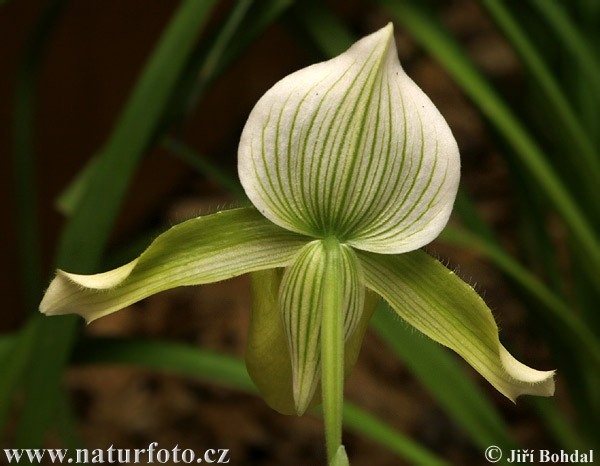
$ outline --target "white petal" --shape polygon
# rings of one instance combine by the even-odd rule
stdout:
[[[358,248],[375,252],[394,253],[416,249],[435,238],[447,222],[458,186],[460,166],[457,146],[448,126],[433,104],[405,73],[398,62],[391,24],[357,42],[347,51],[334,59],[302,69],[281,80],[262,97],[253,110],[244,129],[239,148],[239,175],[248,197],[266,217],[284,228],[318,237],[331,235]]]

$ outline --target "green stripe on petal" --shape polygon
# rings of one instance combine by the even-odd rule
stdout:
[[[323,289],[323,282],[326,260],[326,252],[322,241],[313,241],[305,246],[296,258],[294,262],[285,272],[280,286],[279,301],[281,317],[291,359],[292,377],[292,389],[296,412],[300,415],[307,409],[319,384],[321,371],[321,333]],[[361,320],[365,297],[364,288],[361,284],[360,272],[353,250],[341,245],[340,278],[343,296],[344,328],[345,342],[365,323]],[[357,350],[352,349],[350,360],[355,359]],[[358,347],[363,337],[359,335]]]
[[[48,315],[79,314],[89,322],[116,311],[151,295],[174,287],[210,283],[234,277],[249,272],[288,265],[307,241],[305,237],[282,229],[270,222],[252,208],[230,210],[189,220],[173,227],[158,237],[143,254],[130,263],[111,271],[94,275],[79,275],[59,271],[46,292],[40,306],[40,311]]]
[[[435,238],[447,222],[458,187],[460,164],[456,143],[446,123],[433,104],[405,73],[399,64],[391,24],[353,45],[348,51],[331,60],[302,69],[279,81],[259,101],[249,116],[240,141],[238,166],[240,178],[248,197],[263,214],[281,227],[320,238],[334,236],[341,242],[372,252],[396,253],[414,250]]]
[[[262,397],[270,407],[283,414],[297,414],[293,395],[292,368],[286,335],[283,327],[278,300],[283,269],[269,269],[251,273],[252,307],[245,358],[248,373],[257,387]],[[365,290],[364,306],[358,323],[354,331],[346,341],[344,351],[344,377],[346,381],[350,376],[356,364],[364,336],[372,315],[380,300],[379,296],[369,290]],[[309,409],[321,403],[321,391],[318,387],[309,405]]]
[[[422,251],[415,251],[401,255],[377,255],[365,252],[358,252],[364,275],[365,284],[382,296],[403,319],[423,333],[439,343],[452,349],[458,353],[499,391],[513,401],[522,394],[552,396],[554,392],[554,371],[537,371],[519,362],[501,345],[498,335],[498,329],[491,312],[484,302],[474,290],[438,261]]]

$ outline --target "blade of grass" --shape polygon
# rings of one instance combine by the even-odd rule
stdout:
[[[200,98],[217,80],[244,52],[256,38],[292,4],[294,0],[265,0],[260,2],[245,1],[234,4],[231,12],[214,33],[209,45],[199,44],[190,55],[186,68],[170,96],[168,104],[165,109],[151,141],[156,142],[162,139],[163,135],[172,127],[174,123],[184,117]],[[58,197],[57,202],[62,212],[70,215],[81,196],[80,186],[85,184],[92,173],[96,171],[98,164],[94,156]]]
[[[235,40],[230,42],[227,47],[223,50],[222,58],[215,67],[214,73],[211,79],[213,81],[219,78],[244,52],[263,32],[294,4],[296,0],[262,0],[259,2],[255,2],[244,19],[241,23],[235,36]]]
[[[489,223],[484,220],[478,212],[476,204],[464,188],[459,187],[454,207],[454,211],[458,216],[465,227],[470,231],[477,234],[477,235],[494,243],[498,243],[497,235],[492,228]]]
[[[81,199],[60,238],[56,262],[58,267],[81,272],[93,272],[98,264],[128,185],[138,163],[173,87],[197,38],[200,29],[206,20],[215,2],[187,0],[179,6],[146,65],[111,136],[101,152],[98,168],[90,177]],[[43,319],[35,337],[35,347],[27,371],[26,398],[17,429],[16,446],[30,448],[41,447],[46,432],[51,424],[60,392],[61,372],[69,356],[76,335],[77,317]]]
[[[31,32],[23,49],[21,59],[17,70],[13,114],[13,150],[12,165],[18,248],[20,282],[22,287],[25,311],[29,313],[34,312],[40,299],[41,281],[41,257],[38,222],[34,140],[35,112],[35,103],[39,77],[47,45],[64,8],[69,3],[65,0],[58,0],[50,3],[42,12]],[[37,323],[29,322],[16,337],[16,342],[9,347],[4,354],[0,354],[0,366],[4,368],[0,383],[0,434],[2,434],[8,417],[15,392],[20,384],[29,358],[33,350]]]
[[[545,300],[538,297],[535,290],[527,290],[527,283],[519,282],[519,275],[527,276],[526,282],[531,280],[535,287],[539,286],[541,294],[547,294],[551,301],[555,301],[565,314],[571,314],[581,325],[581,315],[574,314],[561,294],[562,286],[559,276],[555,276],[558,265],[555,258],[547,251],[539,250],[540,257],[534,259],[542,265],[549,279],[550,286],[541,282],[527,270],[518,264],[505,250],[494,234],[481,224],[482,220],[476,208],[465,193],[459,193],[455,207],[465,225],[471,230],[460,246],[472,251],[474,238],[492,246],[497,252],[517,273],[512,273],[505,268],[496,266],[508,279],[521,299],[526,309],[533,310],[532,324],[539,327],[539,333],[544,335],[552,352],[554,361],[566,383],[579,423],[580,429],[587,431],[594,431],[590,407],[594,398],[590,398],[589,385],[595,385],[593,376],[597,371],[590,362],[588,356],[589,350],[578,343],[579,339],[570,332],[564,332],[564,325],[546,310]],[[540,220],[540,212],[545,210],[540,198],[528,184],[516,183],[521,207],[524,203],[529,205],[521,219],[527,225],[533,238],[525,247],[530,251],[539,249],[538,242],[542,247],[548,240],[544,222]],[[546,411],[552,411],[552,424],[548,429],[565,449],[572,443],[568,433],[570,421],[552,404]],[[441,237],[456,232],[460,235],[461,231],[448,227]],[[517,176],[522,176],[517,167],[511,167]],[[539,312],[541,318],[536,318],[535,309]],[[564,433],[567,437],[559,438]],[[588,327],[583,325],[589,334]],[[484,254],[487,259],[494,262]],[[530,242],[536,247],[531,247]]]
[[[211,162],[207,159],[190,148],[181,141],[171,137],[168,137],[163,140],[163,146],[192,167],[198,172],[202,174],[231,194],[241,200],[246,198],[245,192],[237,179],[233,176],[225,171],[216,164]]]
[[[56,413],[56,427],[61,446],[70,450],[75,450],[82,447],[83,443],[78,431],[77,420],[67,392],[64,388],[60,393],[58,400]]]
[[[255,394],[258,393],[246,370],[244,362],[238,358],[205,350],[189,345],[178,343],[154,340],[107,338],[86,338],[81,341],[73,355],[73,364],[109,364],[130,365],[200,378]]]
[[[67,217],[72,215],[78,202],[83,195],[93,173],[97,171],[100,161],[100,154],[96,154],[91,157],[73,179],[61,193],[55,198],[54,203],[55,208],[63,215]]]
[[[163,110],[191,51],[201,28],[216,1],[195,2],[188,0],[179,7],[147,63],[109,139],[101,151],[97,170],[91,174],[81,200],[77,203],[73,218],[66,224],[59,245],[59,262],[95,263],[102,252],[124,195],[149,138],[152,134]],[[98,209],[98,193],[103,193],[102,209]],[[81,238],[81,233],[84,229],[93,233],[86,238]],[[110,189],[105,185],[110,179]],[[85,273],[91,270],[81,270]]]
[[[244,19],[247,15],[250,8],[253,4],[253,0],[239,0],[232,7],[223,21],[217,27],[215,31],[211,32],[204,42],[199,44],[191,55],[185,71],[171,96],[156,133],[156,138],[160,138],[177,121],[186,117],[196,105],[199,98],[205,92],[216,77],[216,71],[226,50],[231,43],[233,38],[239,30]],[[208,42],[208,46],[203,45]]]
[[[512,15],[506,4],[492,0],[480,0],[488,13],[499,27],[504,35],[510,42],[521,59],[522,64],[526,67],[533,77],[554,109],[553,115],[557,123],[556,130],[562,133],[564,128],[568,133],[575,150],[572,151],[572,160],[579,165],[580,178],[586,181],[588,195],[593,196],[600,181],[600,160],[594,146],[564,93],[542,58]]]
[[[13,337],[3,339],[3,350],[0,354],[0,361],[2,361],[3,374],[0,380],[0,438],[2,437],[9,417],[15,392],[19,386],[25,372],[34,349],[37,334],[40,323],[40,319],[30,319],[24,327]]]
[[[560,446],[566,451],[584,450],[588,447],[573,430],[562,414],[557,408],[556,404],[551,400],[538,397],[531,397],[527,400],[534,408],[543,422],[544,427],[550,432]]]
[[[35,118],[36,110],[35,105],[39,76],[49,39],[67,3],[67,0],[52,1],[42,13],[27,40],[17,69],[13,105],[13,142],[12,161],[13,185],[19,260],[19,272],[26,312],[34,312],[40,299],[41,279],[42,275],[40,261],[41,257],[37,206],[37,183],[34,141]]]
[[[114,364],[132,366],[195,377],[214,383],[241,390],[250,394],[259,395],[246,370],[245,363],[239,358],[205,350],[189,345],[164,341],[110,338],[88,338],[81,340],[73,356],[73,363],[79,365],[89,365]],[[442,459],[376,417],[353,404],[344,402],[344,422],[346,428],[367,437],[395,454],[399,457],[414,464],[441,465],[449,464]]]
[[[529,3],[535,8],[539,15],[545,19],[550,27],[554,30],[555,34],[559,37],[560,41],[575,59],[587,78],[587,83],[598,99],[600,96],[600,64],[593,48],[590,47],[585,39],[562,6],[560,2],[555,1],[535,0],[529,0]]]
[[[516,448],[516,444],[503,420],[479,388],[465,375],[464,371],[444,348],[410,328],[403,322],[397,319],[386,303],[382,303],[377,308],[372,319],[371,324],[376,333],[406,365],[411,372],[464,432],[482,449],[490,445],[497,445],[504,449]]]
[[[17,336],[12,334],[2,334],[0,337],[0,359],[9,354],[9,353],[13,348],[14,345],[17,340]]]
[[[296,5],[293,9],[294,19],[300,22],[307,37],[316,45],[323,56],[330,58],[335,56],[343,52],[356,41],[356,37],[344,26],[340,22],[338,18],[320,2],[315,0],[307,0]]]
[[[415,464],[435,466],[448,465],[450,464],[404,435],[399,435],[398,431],[394,429],[379,419],[350,402],[345,402],[343,410],[344,425],[349,430],[368,438],[385,447],[407,461],[411,464]]]
[[[590,330],[571,310],[565,301],[548,288],[526,269],[499,247],[471,233],[448,226],[440,235],[439,239],[450,244],[480,252],[500,270],[513,280],[520,288],[544,306],[548,315],[543,315],[546,319],[550,318],[554,320],[556,326],[569,333],[567,340],[576,345],[576,349],[581,350],[580,346],[586,349],[582,352],[587,354],[597,367],[600,368],[600,343],[595,335]]]
[[[381,5],[419,42],[436,58],[487,118],[507,140],[532,179],[536,181],[566,225],[575,240],[579,242],[588,255],[587,266],[590,273],[595,275],[600,267],[600,247],[597,236],[580,209],[546,160],[543,152],[470,59],[456,40],[438,20],[419,4],[405,0],[377,0]]]

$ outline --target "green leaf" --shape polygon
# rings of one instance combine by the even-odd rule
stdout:
[[[517,286],[544,306],[540,318],[550,319],[554,327],[560,330],[564,334],[569,337],[564,340],[576,350],[583,347],[587,356],[592,360],[596,367],[600,367],[600,343],[597,337],[572,310],[562,297],[549,288],[515,260],[499,246],[479,235],[454,228],[448,226],[439,237],[441,241],[480,252],[500,270],[513,280]]]
[[[65,387],[60,393],[58,400],[57,414],[55,421],[57,431],[61,446],[70,450],[74,450],[83,447],[83,443],[78,428],[77,417],[73,407],[70,402],[71,401],[69,397],[70,394]]]
[[[100,154],[96,154],[92,156],[69,184],[58,196],[55,200],[54,203],[55,208],[63,215],[66,217],[72,216],[77,204],[85,192],[92,176],[94,172],[98,170],[100,165]]]
[[[183,344],[157,340],[142,340],[111,338],[90,338],[81,340],[73,356],[73,363],[78,364],[112,364],[133,365],[166,372],[198,377],[205,380],[222,384],[251,393],[256,393],[256,389],[247,373],[243,362],[237,358]],[[363,435],[413,464],[446,465],[445,461],[412,440],[386,423],[353,404],[346,402],[344,406],[344,416],[345,426],[352,431]]]
[[[184,0],[180,5],[170,21],[139,79],[121,117],[103,150],[98,167],[90,177],[81,200],[61,235],[56,262],[58,266],[88,273],[96,271],[112,225],[115,219],[129,183],[143,151],[151,137],[166,97],[181,70],[202,26],[207,19],[215,1]],[[61,373],[68,358],[76,335],[77,319],[68,317],[43,320],[43,316],[38,314],[31,319],[39,324],[34,335],[35,347],[26,366],[27,380],[22,414],[18,424],[15,446],[27,448],[41,447],[48,428],[53,421],[60,390]]]
[[[350,430],[372,440],[376,443],[382,445],[402,458],[406,460],[409,464],[433,466],[442,466],[450,464],[432,452],[396,430],[382,420],[363,410],[352,403],[345,402],[343,414],[345,427]]]
[[[529,3],[533,5],[540,16],[544,18],[554,31],[560,42],[575,60],[587,77],[587,82],[597,97],[600,97],[600,63],[593,47],[590,47],[585,38],[581,33],[580,26],[574,23],[570,18],[561,3],[557,1],[529,0]]]
[[[537,397],[533,397],[528,400],[537,413],[545,429],[550,433],[561,448],[569,451],[589,449],[589,445],[574,431],[568,418],[561,411],[557,403],[550,399],[546,399]]]
[[[358,256],[363,268],[366,285],[381,295],[401,317],[414,327],[437,342],[454,350],[472,366],[500,392],[513,401],[520,395],[527,394],[550,397],[554,392],[553,371],[537,371],[526,366],[515,359],[501,344],[498,337],[498,329],[491,312],[475,291],[438,261],[420,250],[405,254],[383,256],[359,251]]]
[[[163,140],[163,146],[168,150],[186,162],[197,171],[209,178],[211,182],[218,185],[237,198],[241,200],[246,198],[245,193],[237,178],[226,172],[216,164],[196,152],[182,142],[174,138],[168,137]]]
[[[36,326],[40,322],[32,318],[15,336],[3,336],[0,340],[0,362],[4,369],[2,378],[0,382],[0,437],[2,437],[3,431],[10,415],[13,398],[27,365],[28,360],[33,350],[35,339]]]
[[[553,110],[553,116],[557,123],[557,129],[562,131],[566,130],[573,148],[570,163],[578,165],[578,171],[581,176],[582,181],[586,183],[588,195],[593,196],[600,181],[600,160],[592,142],[586,132],[573,107],[560,87],[557,81],[525,33],[511,14],[509,8],[505,3],[494,0],[480,0],[489,14],[496,22],[521,58],[521,61],[530,72]]]
[[[184,375],[198,377],[234,388],[238,388],[251,393],[255,393],[256,389],[246,371],[243,361],[234,357],[201,349],[196,347],[184,344],[158,340],[127,339],[115,338],[96,338],[82,339],[73,355],[73,363],[78,364],[115,364],[132,365]]]
[[[169,102],[165,106],[152,138],[148,138],[149,143],[157,140],[188,112],[208,89],[280,14],[289,7],[293,0],[264,0],[257,2],[243,0],[235,4],[224,21],[218,27],[213,42],[208,38],[197,45],[186,61],[185,69],[180,71],[180,76],[169,97]],[[70,215],[81,197],[85,186],[92,173],[98,169],[97,155],[91,159],[59,197],[56,202],[59,209],[66,215]],[[208,164],[202,164],[196,160],[193,164],[196,168],[200,165],[210,170]],[[189,161],[187,154],[177,153]],[[226,188],[232,187],[232,183],[227,183]],[[166,68],[164,72],[171,72],[171,68]],[[206,47],[205,42],[210,42]]]
[[[257,270],[288,265],[307,239],[297,234],[281,229],[267,220],[252,208],[230,210],[189,220],[172,228],[158,237],[138,258],[127,264],[111,271],[93,275],[70,274],[60,270],[50,285],[40,305],[40,311],[48,315],[56,315],[76,313],[85,318],[88,323],[158,292],[175,287],[214,282]]]
[[[42,279],[40,231],[37,208],[37,185],[35,147],[35,136],[36,102],[38,81],[46,50],[58,21],[68,0],[55,0],[47,3],[25,43],[16,73],[13,101],[12,138],[12,192],[14,200],[15,223],[18,260],[18,273],[24,302],[24,311],[28,313],[35,312],[39,301]],[[15,391],[22,379],[35,341],[36,322],[30,321],[17,337],[18,343],[11,345],[0,356],[0,366],[4,368],[0,383],[0,438],[13,401]]]
[[[98,256],[102,252],[125,192],[148,143],[175,84],[196,41],[200,29],[208,16],[216,0],[201,1],[187,0],[181,4],[163,34],[140,76],[110,137],[101,150],[96,169],[89,175],[86,187],[70,221],[66,225],[60,240],[59,253],[59,266],[64,266],[65,260],[75,260],[80,263]],[[83,230],[91,232],[82,237]],[[82,271],[90,271],[87,266]],[[102,193],[102,200],[97,198]],[[98,209],[99,202],[103,208]]]
[[[335,236],[342,242],[364,250],[389,253],[413,250],[431,241],[446,224],[457,191],[460,165],[457,147],[449,128],[433,104],[404,72],[398,62],[392,27],[388,26],[360,40],[344,53],[333,59],[295,72],[274,85],[259,101],[248,118],[239,146],[239,175],[247,195],[263,214],[280,226],[316,237]]]
[[[55,27],[67,3],[67,0],[53,0],[45,7],[28,37],[18,66],[13,99],[12,150],[13,197],[16,216],[16,237],[18,246],[19,272],[26,312],[35,312],[41,288],[41,250],[40,228],[38,220],[38,202],[35,148],[36,103],[38,81],[46,50]]]
[[[449,416],[473,441],[477,446],[484,449],[491,444],[509,449],[517,447],[507,425],[483,392],[467,375],[464,369],[447,350],[432,340],[417,332],[405,322],[401,321],[390,309],[388,304],[383,302],[378,307],[371,321],[371,325],[378,335],[401,360],[410,372],[418,379],[421,384],[435,399],[440,406]]]

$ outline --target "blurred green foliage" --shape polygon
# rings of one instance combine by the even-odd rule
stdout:
[[[478,66],[456,34],[443,21],[444,2],[413,0],[373,0],[364,6],[391,20],[439,63],[487,122],[496,151],[502,155],[518,204],[519,233],[516,248],[508,249],[464,189],[457,200],[456,215],[460,221],[447,228],[440,240],[483,256],[505,276],[550,350],[559,373],[558,384],[566,386],[566,400],[533,400],[531,405],[559,448],[597,448],[600,413],[600,230],[600,62],[597,45],[600,41],[600,8],[594,1],[526,0],[519,2],[475,0],[519,59],[528,91],[515,99]],[[61,197],[60,206],[67,216],[54,265],[78,272],[95,272],[107,260],[105,252],[108,237],[134,174],[151,147],[162,144],[232,195],[243,196],[236,179],[171,134],[172,128],[191,113],[199,100],[270,26],[278,22],[312,53],[323,59],[341,52],[358,38],[351,27],[326,2],[274,0],[236,2],[198,39],[218,2],[183,0],[175,11],[142,71],[105,144]],[[23,51],[15,84],[13,122],[13,164],[21,276],[30,316],[16,334],[0,336],[0,357],[4,371],[0,383],[0,429],[5,430],[17,391],[24,398],[16,413],[17,425],[14,447],[39,448],[50,431],[56,429],[64,446],[79,443],[60,375],[68,364],[129,364],[180,373],[255,392],[242,362],[181,343],[131,340],[78,340],[79,326],[75,317],[45,319],[35,312],[43,281],[35,190],[34,111],[40,65],[55,25],[68,6],[68,0],[50,1],[32,30]],[[390,317],[382,303],[371,326],[479,450],[491,444],[514,449],[518,441],[492,400],[469,378],[444,349],[407,331],[402,323]],[[445,460],[349,402],[345,409],[346,427],[378,442],[407,461],[423,464],[444,464]],[[558,218],[562,235],[560,243],[550,235],[548,226]]]

